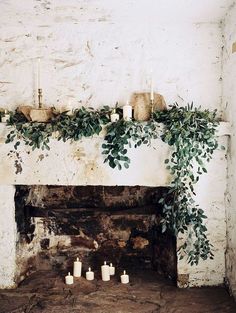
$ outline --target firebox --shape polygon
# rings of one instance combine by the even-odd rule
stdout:
[[[20,280],[24,279],[30,273],[37,270],[51,270],[65,271],[71,267],[76,257],[82,259],[85,270],[90,266],[97,270],[104,261],[111,262],[118,268],[124,268],[132,270],[139,269],[153,269],[175,280],[177,275],[176,238],[168,233],[162,233],[160,224],[162,213],[162,208],[159,203],[160,198],[167,189],[163,187],[125,186],[34,186],[16,186],[15,202],[16,206],[16,219],[18,232],[17,255],[17,264]]]

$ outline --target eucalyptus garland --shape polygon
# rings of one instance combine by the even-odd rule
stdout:
[[[163,141],[169,144],[172,148],[172,153],[171,158],[165,160],[168,169],[172,175],[173,179],[166,195],[160,201],[163,208],[163,212],[162,227],[163,231],[169,230],[176,236],[180,233],[185,234],[186,238],[184,243],[178,249],[180,259],[187,255],[190,265],[197,264],[200,259],[206,260],[208,258],[213,259],[212,246],[206,235],[207,231],[204,221],[207,217],[204,212],[194,201],[194,184],[198,182],[200,176],[203,172],[207,173],[206,163],[212,159],[212,155],[214,151],[218,146],[217,140],[215,135],[216,129],[219,123],[216,116],[216,111],[193,109],[193,104],[183,107],[179,107],[176,103],[169,111],[155,112],[154,117],[156,121],[165,125],[165,129],[161,137]]]
[[[135,121],[125,121],[122,119],[107,126],[107,133],[105,137],[105,142],[102,146],[103,150],[103,154],[106,155],[104,162],[108,162],[109,166],[113,168],[117,167],[120,171],[122,168],[122,163],[125,168],[129,168],[130,160],[127,154],[127,147],[131,148],[133,142],[134,149],[142,145],[151,145],[151,139],[155,139],[158,137],[159,129],[159,124],[152,120],[146,123],[142,123]]]
[[[40,148],[50,150],[49,141],[53,133],[57,133],[57,139],[65,141],[70,140],[78,141],[84,137],[89,137],[100,133],[104,125],[107,132],[102,147],[105,158],[104,162],[108,163],[111,168],[128,168],[130,163],[128,155],[128,148],[136,148],[142,145],[151,145],[151,140],[159,137],[166,143],[171,146],[172,152],[171,158],[165,160],[166,167],[170,172],[173,179],[164,197],[159,200],[163,207],[162,220],[162,231],[171,231],[176,237],[182,232],[186,239],[178,251],[180,259],[186,256],[191,265],[198,264],[200,259],[213,259],[212,246],[207,237],[207,229],[204,223],[206,216],[201,208],[194,202],[194,186],[198,181],[200,175],[207,172],[206,163],[211,160],[213,152],[218,146],[215,133],[218,122],[216,115],[216,111],[202,110],[195,108],[191,105],[179,107],[177,103],[168,110],[153,113],[151,120],[143,123],[135,121],[126,121],[122,119],[113,123],[108,122],[111,109],[107,106],[99,110],[81,108],[76,110],[70,115],[65,112],[61,114],[56,114],[50,123],[36,123],[28,122],[24,115],[16,112],[11,114],[8,124],[14,127],[7,136],[6,143],[15,141],[15,150],[19,146],[21,139],[33,149]],[[160,123],[164,124],[164,131],[159,132]]]

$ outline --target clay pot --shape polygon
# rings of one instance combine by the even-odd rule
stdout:
[[[53,114],[52,109],[50,108],[39,108],[37,109],[31,109],[29,115],[30,113],[30,117],[33,122],[47,122],[52,118]]]
[[[24,106],[20,106],[17,108],[17,112],[21,113],[25,116],[28,121],[31,121],[30,112],[33,108],[32,106],[22,105]]]
[[[146,121],[150,119],[151,115],[150,97],[150,93],[135,93],[131,95],[131,100],[130,102],[134,110],[134,119],[138,121]],[[166,109],[166,104],[163,96],[159,94],[154,94],[154,103],[153,110],[156,111],[161,111]]]

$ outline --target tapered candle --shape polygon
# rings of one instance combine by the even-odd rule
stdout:
[[[39,90],[41,87],[40,74],[41,74],[40,71],[41,70],[40,67],[41,60],[42,59],[38,58],[38,65],[37,80],[38,85],[37,83],[38,86],[37,87]]]
[[[153,80],[151,77],[151,87],[150,100],[153,101],[154,99],[153,85]]]

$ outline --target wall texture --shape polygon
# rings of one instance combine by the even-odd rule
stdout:
[[[228,166],[228,185],[226,202],[227,206],[227,234],[228,240],[226,258],[227,276],[230,287],[235,297],[236,297],[236,227],[235,229],[236,221],[236,196],[235,192],[236,178],[236,105],[235,107],[236,99],[236,82],[235,78],[236,68],[236,16],[236,6],[232,6],[225,18],[224,37],[225,42],[224,43],[223,68],[223,106],[225,110],[226,118],[231,123],[232,134],[229,143]]]
[[[0,253],[1,257],[0,266],[0,288],[8,288],[16,286],[14,281],[16,268],[15,269],[16,249],[16,234],[15,211],[15,204],[14,199],[15,189],[13,186],[5,185],[0,185],[0,206],[1,210],[0,227]]]
[[[31,0],[17,2],[13,0],[7,0],[0,3],[1,18],[0,33],[0,43],[2,48],[0,54],[0,107],[7,107],[14,108],[21,104],[34,104],[37,81],[37,59],[41,57],[41,84],[43,88],[45,105],[59,107],[70,102],[72,107],[77,107],[81,105],[99,107],[105,104],[111,105],[118,101],[122,104],[129,98],[134,91],[150,91],[151,70],[153,73],[154,89],[165,96],[168,104],[178,101],[180,103],[191,102],[211,109],[220,108],[221,100],[221,32],[219,23],[183,22],[180,16],[177,22],[166,19],[161,21],[155,17],[155,11],[147,7],[146,1],[139,1],[139,5],[130,0],[118,4],[114,1],[78,1],[72,0],[66,1],[56,0],[52,2]]]

